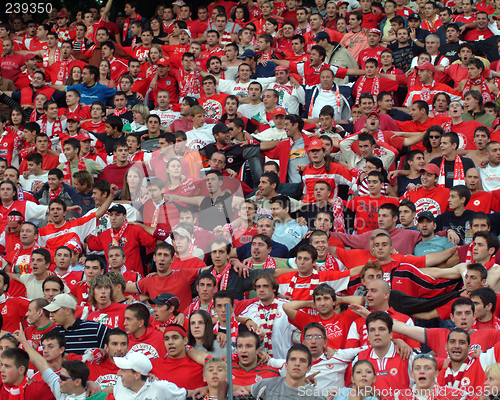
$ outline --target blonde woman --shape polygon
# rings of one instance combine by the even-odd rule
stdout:
[[[484,384],[484,395],[480,400],[495,400],[500,398],[500,363],[496,363],[487,367],[485,371],[486,380]]]
[[[127,124],[123,127],[123,132],[125,133],[144,134],[148,132],[148,130],[145,124],[150,112],[149,108],[143,104],[137,104],[132,108],[133,116],[133,120],[131,123]]]

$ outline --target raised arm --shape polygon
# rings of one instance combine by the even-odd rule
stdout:
[[[169,194],[165,194],[164,197],[166,202],[178,201],[183,202],[190,205],[194,205],[199,207],[204,199],[204,197],[202,196],[186,197],[175,195]]]
[[[409,338],[417,341],[420,343],[425,343],[426,337],[425,332],[425,328],[414,326],[407,325],[407,324],[400,321],[394,320],[393,328],[393,332],[401,334]]]
[[[42,374],[48,369],[50,368],[47,362],[42,355],[37,352],[29,343],[23,331],[22,324],[20,323],[19,330],[15,331],[13,335],[23,346],[29,356],[30,360],[37,370]]]
[[[99,208],[96,212],[96,218],[98,219],[102,217],[107,211],[118,191],[118,187],[112,183],[109,196],[107,198]]]
[[[306,308],[310,308],[314,309],[314,305],[313,301],[291,301],[284,304],[283,305],[283,310],[287,315],[290,321],[293,321],[295,318],[299,309]]]

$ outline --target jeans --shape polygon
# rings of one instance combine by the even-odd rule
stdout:
[[[249,147],[244,150],[243,155],[244,158],[247,162],[249,167],[252,180],[252,187],[257,187],[259,183],[261,177],[263,173],[263,162],[261,153],[259,147]]]

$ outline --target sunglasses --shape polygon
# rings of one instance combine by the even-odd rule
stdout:
[[[255,221],[259,221],[261,219],[265,218],[270,220],[273,221],[274,219],[271,215],[267,214],[261,214],[256,217],[255,216]]]
[[[432,139],[437,139],[441,138],[441,135],[429,135],[429,138]]]
[[[78,378],[62,375],[64,374],[60,374],[59,376],[61,380],[62,381],[64,382],[71,379],[72,380],[74,380]]]

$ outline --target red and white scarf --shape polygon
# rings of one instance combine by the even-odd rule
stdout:
[[[195,311],[200,309],[201,304],[201,300],[199,297],[192,303],[191,313]],[[210,314],[212,314],[213,304],[213,299],[211,299],[210,302],[207,307],[207,312]]]
[[[49,66],[51,64],[50,61],[50,49],[48,49],[44,52],[43,57],[43,65],[45,68]],[[54,52],[53,61],[54,63],[58,61],[61,61],[60,50],[59,48],[56,48]]]
[[[311,299],[314,290],[320,283],[319,274],[317,270],[313,268],[313,270],[310,276],[310,293]],[[298,278],[298,271],[292,278],[290,282],[289,286],[285,294],[285,297],[288,297],[292,298]]]
[[[345,233],[345,223],[343,209],[342,203],[338,202],[335,202],[332,207],[332,212],[334,216],[334,232],[338,232]]]
[[[363,91],[367,78],[365,74],[361,79],[361,81],[357,89],[355,105],[359,103],[359,99],[362,93],[364,93]],[[373,81],[371,91],[372,95],[376,98],[378,95],[380,91],[380,81],[379,79],[376,75],[373,79]]]
[[[331,254],[327,253],[325,261],[325,265],[323,267],[319,267],[319,270],[322,271],[329,271],[327,270],[335,271],[339,271],[339,267],[337,262],[335,258]]]
[[[127,37],[128,30],[130,25],[130,17],[127,17],[124,23],[122,33],[123,31],[123,40],[125,41]],[[136,13],[136,16],[134,21],[141,20],[142,20],[142,16],[141,18],[140,14]]]
[[[63,182],[69,185],[72,185],[72,179],[71,166],[69,161],[66,161],[63,168],[63,173],[64,177],[63,178]],[[86,170],[86,166],[83,158],[79,156],[78,162],[77,171],[84,170]]]
[[[435,81],[433,81],[431,85],[426,85],[422,84],[422,87],[420,91],[420,99],[429,103],[431,100],[432,94],[431,92],[434,87]]]
[[[271,304],[269,308],[269,314],[267,319],[266,319],[264,310],[267,308],[259,302],[258,311],[259,311],[260,325],[265,334],[264,341],[264,348],[272,358],[273,353],[271,337],[273,330],[273,324],[278,312],[278,307],[279,303],[276,297]]]
[[[229,262],[228,263],[221,272],[220,274],[217,274],[215,266],[212,271],[212,275],[216,278],[217,284],[216,283],[216,288],[218,288],[220,282],[220,289],[217,290],[226,290],[227,288],[229,274],[231,270],[232,266]]]
[[[472,86],[480,86],[481,88],[481,93],[483,97],[483,104],[486,102],[493,101],[493,98],[487,84],[486,80],[481,76],[480,77],[474,80],[468,79],[465,84],[463,90],[463,95],[469,91],[471,90]]]
[[[236,346],[236,339],[238,335],[238,330],[239,332],[238,325],[239,325],[234,316],[231,316],[230,328],[231,340],[232,345]],[[214,326],[214,334],[218,334],[220,327],[220,322],[218,321]],[[226,327],[226,336],[227,334],[227,325]]]
[[[61,83],[62,85],[68,79],[69,75],[69,64],[70,64],[72,60],[70,59],[68,60],[60,60],[60,63],[59,70],[57,73],[56,80],[57,84]]]
[[[454,372],[451,367],[448,367],[445,372],[444,379],[444,386],[455,388],[460,388],[462,379],[465,377],[465,373],[475,360],[470,357],[459,367],[458,371]]]
[[[453,186],[460,185],[465,185],[464,176],[464,170],[463,166],[462,161],[459,155],[457,153],[454,163],[454,171]],[[438,186],[445,187],[445,182],[446,178],[445,171],[445,157],[443,157],[441,162],[440,171],[438,179]]]
[[[473,259],[473,255],[472,251],[473,251],[474,242],[473,242],[469,244],[467,251],[465,262],[468,264],[474,262]]]
[[[338,85],[335,85],[336,88],[335,93],[336,99],[336,103],[335,105],[337,109],[337,113],[340,114],[341,112],[342,101]],[[311,95],[311,100],[308,113],[308,118],[312,118],[313,109],[315,100],[316,100],[316,96],[314,94],[312,97]],[[318,95],[322,90],[326,92],[332,91],[333,93],[333,86],[331,90],[326,90],[322,89],[318,84]],[[323,68],[324,64],[322,64],[319,68],[320,71]]]
[[[62,124],[60,118],[58,117],[53,123],[51,135],[49,135],[49,137],[55,136],[63,133]],[[46,114],[43,114],[41,118],[41,127],[40,131],[47,134],[48,136],[47,128],[47,123],[48,123]]]
[[[277,267],[274,259],[269,256],[268,256],[262,268],[263,269],[276,269]],[[252,269],[254,262],[255,261],[251,260],[248,265],[250,269],[251,267]]]
[[[21,384],[17,386],[12,386],[4,384],[3,387],[9,394],[8,396],[8,400],[24,400],[25,398],[24,394],[25,395],[24,391],[26,386],[27,386],[27,377],[25,377]]]
[[[119,110],[115,108],[114,112],[113,113],[114,116],[119,116],[127,112],[128,110],[126,106],[125,108],[124,108],[120,110]]]
[[[410,90],[416,85],[416,81],[418,76],[416,72],[412,72],[409,77],[409,81],[408,90]]]
[[[59,197],[60,193],[61,193],[63,188],[61,184],[61,187],[57,190],[55,192],[51,189],[49,189],[49,199],[52,200],[58,197]]]
[[[80,46],[80,52],[84,53],[86,49],[86,43],[85,38],[86,37],[82,38]],[[79,41],[75,38],[72,43],[73,44],[73,48],[78,47],[74,44],[78,42]]]
[[[112,238],[111,246],[119,246],[119,242],[120,240],[123,236],[124,232],[128,226],[128,222],[126,219],[122,226],[116,234],[115,231],[112,227],[111,230],[111,240]]]

